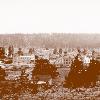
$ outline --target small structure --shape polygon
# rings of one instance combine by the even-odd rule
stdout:
[[[52,77],[49,75],[36,75],[38,76],[34,76],[38,79],[37,84],[39,85],[43,84],[52,85]]]
[[[85,66],[89,66],[90,62],[90,58],[88,56],[84,56],[83,61],[83,65]]]
[[[63,60],[63,66],[65,67],[69,67],[70,66],[72,61],[71,62],[71,58],[68,54],[66,50],[64,53]]]

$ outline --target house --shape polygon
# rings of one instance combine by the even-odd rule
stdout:
[[[13,58],[13,64],[23,65],[28,64],[35,64],[35,55],[33,54],[31,55],[27,55],[21,56],[17,56]]]

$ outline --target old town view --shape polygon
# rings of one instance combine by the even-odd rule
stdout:
[[[0,34],[0,100],[100,100],[100,34],[77,34],[67,33],[69,34],[63,33],[54,33],[50,34],[46,33],[32,34],[25,34],[18,33],[14,34]]]

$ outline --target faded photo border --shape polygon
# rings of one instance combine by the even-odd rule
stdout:
[[[82,1],[78,0],[8,0],[0,0],[0,100],[99,100],[100,98],[100,26],[100,15],[99,11],[100,7],[100,0],[86,0]]]

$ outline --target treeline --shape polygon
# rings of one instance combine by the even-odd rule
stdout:
[[[43,33],[35,34],[36,33],[32,34],[25,34],[17,33],[15,34],[0,34],[0,46],[6,46],[13,45],[15,47],[42,47],[44,46],[48,48],[61,48],[59,47],[63,48],[68,46],[69,47],[100,47],[100,34],[72,34],[58,33],[54,33],[50,34],[46,33],[41,34]]]

